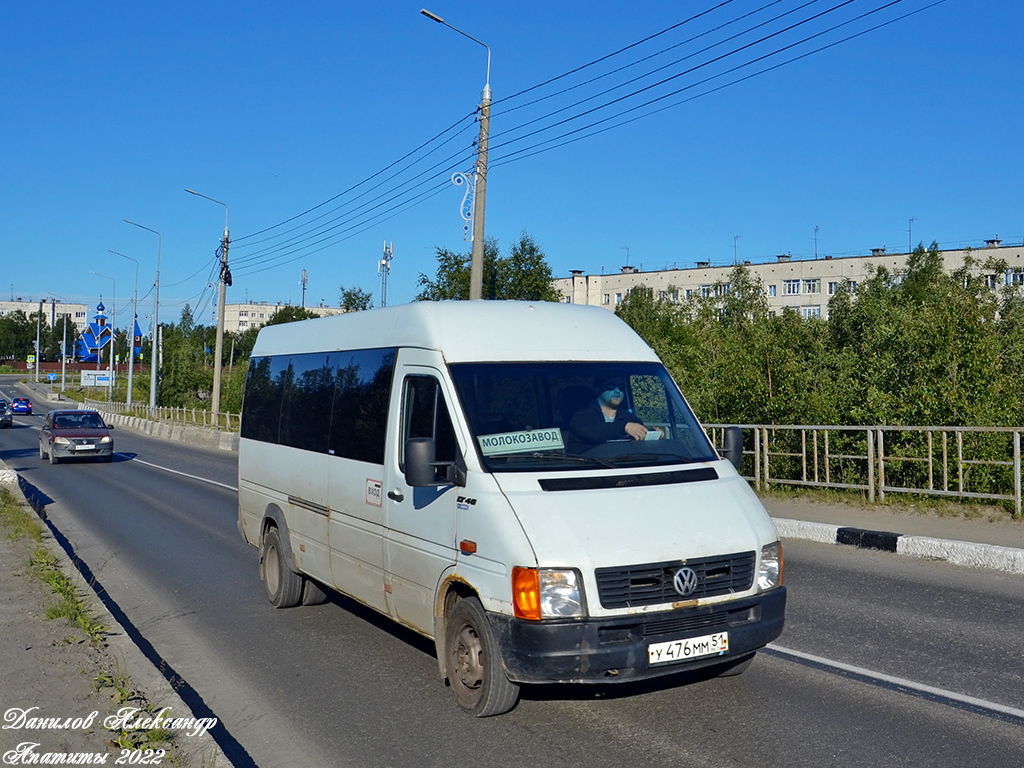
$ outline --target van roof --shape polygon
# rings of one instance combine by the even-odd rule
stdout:
[[[416,302],[409,304],[264,327],[260,330],[252,355],[258,356],[353,349],[411,347],[440,350],[446,362],[521,361],[546,360],[657,361],[657,355],[627,324],[607,310],[597,307],[546,302],[494,301],[471,301]]]

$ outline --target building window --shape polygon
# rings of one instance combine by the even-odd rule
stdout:
[[[1011,270],[1007,268],[1005,275],[1005,283],[1007,286],[1016,285],[1024,285],[1024,272],[1019,268]]]
[[[685,297],[687,300],[691,299],[693,294],[693,290],[691,289],[686,289],[685,292]]]
[[[666,300],[667,296],[667,292],[665,291],[660,291],[659,297],[662,301]]]
[[[606,293],[604,294],[603,295],[603,304],[608,305],[610,302],[610,294]]]
[[[820,279],[815,278],[813,279],[807,279],[803,280],[803,292],[806,294],[816,294],[820,293]]]
[[[726,296],[730,294],[731,288],[731,284],[727,283],[723,283],[725,284],[717,285],[715,291],[717,296]]]
[[[564,303],[572,303],[572,296],[567,294],[565,295],[564,296]]]
[[[777,294],[776,285],[772,284],[767,287],[767,295],[770,297],[776,297]]]
[[[801,280],[784,280],[784,295],[799,295]]]
[[[701,285],[700,288],[700,293],[701,297],[706,298],[710,297],[712,294],[712,285]]]
[[[828,295],[832,296],[836,294],[838,290],[838,282],[828,282]]]
[[[804,319],[821,318],[821,306],[808,306],[801,308],[801,312]]]
[[[616,305],[620,304],[622,301],[622,293],[616,293],[615,296],[615,301]]]
[[[677,290],[673,292],[672,297],[672,301],[674,302],[678,302],[679,300],[679,291]]]

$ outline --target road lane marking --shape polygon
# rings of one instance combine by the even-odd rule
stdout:
[[[155,464],[136,458],[129,458],[130,461],[138,463],[174,474],[221,487],[232,491],[237,492],[238,488],[223,483],[159,465]]]
[[[840,670],[898,687],[945,699],[975,708],[1005,715],[1024,720],[1024,710],[1019,709],[972,697],[905,679],[783,647],[770,643],[766,648],[780,655],[808,661],[815,664]]]

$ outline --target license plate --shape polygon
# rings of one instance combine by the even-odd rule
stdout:
[[[728,632],[722,632],[698,637],[652,644],[648,646],[649,660],[650,665],[662,664],[687,660],[701,657],[725,654],[728,650]]]
[[[75,447],[77,451],[93,450],[97,449],[95,445],[78,445]]]

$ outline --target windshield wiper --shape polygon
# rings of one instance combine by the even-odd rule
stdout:
[[[613,464],[606,460],[591,456],[565,453],[566,454],[534,453],[530,454],[521,455],[523,458],[557,460],[568,459],[579,462],[591,462],[607,468],[614,469],[619,468]]]
[[[693,458],[676,453],[646,452],[636,453],[622,454],[612,457],[612,460],[628,462],[638,459],[668,460],[673,462],[686,463],[700,463],[706,461],[712,461],[715,459],[703,458]]]

